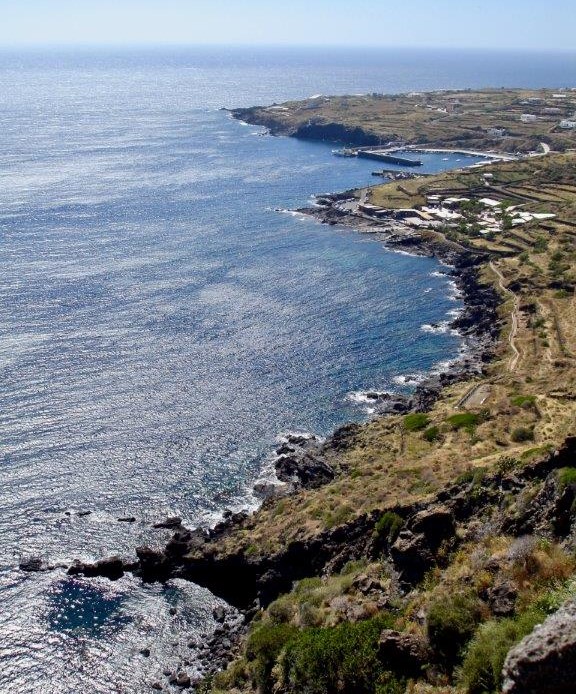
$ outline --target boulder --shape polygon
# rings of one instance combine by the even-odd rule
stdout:
[[[187,689],[191,687],[191,679],[189,675],[185,671],[181,671],[177,673],[176,678],[174,684],[178,687],[183,689]]]
[[[139,562],[139,572],[143,580],[149,582],[157,581],[162,582],[168,578],[170,571],[170,565],[164,552],[143,546],[136,548],[136,552]]]
[[[547,619],[508,653],[503,670],[503,694],[572,694],[576,689],[576,601],[571,600]]]
[[[22,559],[19,564],[20,570],[27,572],[39,572],[47,570],[46,565],[40,557],[28,557]]]
[[[512,615],[514,613],[516,601],[518,595],[518,591],[516,585],[509,581],[505,581],[496,585],[488,591],[488,604],[493,614],[499,617],[504,617]]]
[[[387,629],[382,632],[378,646],[378,655],[380,660],[387,669],[407,677],[415,677],[421,674],[430,657],[429,650],[426,643],[420,638],[414,635]]]
[[[390,555],[403,583],[408,584],[414,584],[423,578],[424,574],[436,564],[439,549],[443,543],[454,539],[456,530],[453,515],[445,506],[437,506],[420,511],[409,519],[391,548]]]
[[[226,617],[226,610],[223,606],[219,605],[214,608],[212,614],[215,621],[219,623],[223,623],[225,621]]]
[[[334,470],[322,459],[306,454],[301,456],[293,454],[294,455],[282,455],[276,461],[275,468],[278,479],[284,482],[290,483],[297,487],[307,488],[306,489],[319,487],[333,480],[335,476]]]

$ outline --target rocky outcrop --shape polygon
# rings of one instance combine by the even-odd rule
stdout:
[[[524,534],[525,524],[519,523],[515,504],[504,512],[511,494],[517,495],[536,480],[544,480],[543,488],[555,489],[541,512],[540,527],[543,533],[554,533],[558,505],[564,491],[552,481],[557,478],[556,470],[576,458],[576,438],[568,438],[562,448],[537,460],[518,472],[498,473],[485,477],[479,486],[473,481],[464,481],[442,491],[431,500],[397,507],[393,510],[404,522],[391,547],[378,535],[377,526],[383,511],[374,511],[305,540],[293,541],[276,554],[248,555],[243,550],[221,555],[219,541],[230,533],[244,530],[245,514],[231,514],[210,532],[180,528],[162,550],[143,547],[136,549],[137,561],[124,561],[116,557],[91,564],[74,563],[68,572],[73,574],[100,575],[116,578],[124,571],[131,571],[148,581],[164,581],[174,577],[185,578],[206,587],[232,605],[241,609],[250,609],[256,600],[263,607],[291,588],[293,582],[306,577],[339,572],[349,561],[387,557],[405,589],[418,583],[427,571],[444,561],[447,553],[457,547],[458,543],[477,532],[477,524],[490,522],[493,533]],[[502,588],[501,594],[496,593],[488,598],[500,604],[503,615],[509,609],[508,603],[514,600],[513,593]],[[566,529],[565,538],[570,533],[575,514],[571,510]],[[521,508],[528,517],[532,511],[529,503]],[[486,513],[488,508],[495,510],[492,519]]]
[[[412,634],[400,632],[386,628],[381,634],[378,646],[378,656],[386,669],[406,677],[416,677],[422,674],[423,669],[430,661],[430,649],[424,640]]]
[[[512,649],[506,659],[503,670],[503,694],[572,694],[576,687],[576,602],[570,601],[554,614],[546,619],[542,625],[536,627],[533,632]]]
[[[359,146],[380,145],[382,142],[382,137],[368,131],[360,127],[354,127],[346,126],[340,123],[332,122],[316,122],[312,121],[298,127],[289,134],[292,136],[300,139],[317,140]],[[396,139],[391,136],[383,138],[387,140]]]
[[[68,568],[68,575],[82,575],[90,577],[100,576],[105,577],[111,580],[117,580],[123,576],[125,572],[137,569],[137,563],[132,561],[127,561],[117,556],[113,556],[98,561],[94,563],[84,563],[76,561]]]
[[[347,126],[341,123],[325,121],[313,118],[299,124],[292,122],[280,113],[274,113],[264,108],[258,107],[233,109],[231,113],[234,118],[250,124],[265,127],[271,135],[283,135],[301,139],[325,141],[348,145],[360,146],[379,145],[388,140],[398,139],[392,135],[388,137],[375,134],[359,126]]]
[[[439,550],[443,543],[454,542],[456,529],[453,514],[445,507],[441,506],[426,509],[417,513],[407,521],[390,550],[390,555],[396,569],[400,575],[400,580],[406,584],[413,585],[421,580],[426,572],[436,564]]]
[[[288,434],[284,439],[282,443],[276,450],[276,459],[274,465],[277,478],[288,485],[289,490],[306,489],[316,488],[328,483],[335,478],[335,470],[326,462],[325,449],[330,446],[325,446],[317,437],[310,435]]]

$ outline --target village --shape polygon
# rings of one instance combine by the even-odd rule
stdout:
[[[523,204],[509,204],[505,201],[488,197],[477,198],[462,196],[432,194],[426,195],[426,204],[417,207],[396,209],[383,207],[370,202],[370,190],[363,201],[348,200],[336,204],[341,210],[370,219],[384,220],[388,219],[402,222],[407,227],[437,229],[453,227],[457,228],[465,224],[469,235],[482,235],[489,238],[497,234],[504,234],[512,228],[525,225],[531,222],[554,219],[556,214],[548,212],[530,212],[522,209]],[[492,174],[485,174],[489,178]]]

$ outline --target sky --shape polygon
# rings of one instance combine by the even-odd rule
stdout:
[[[576,49],[576,0],[289,0],[283,2],[279,0],[0,0],[0,46],[58,44],[171,44],[328,45],[406,47],[476,48],[554,50]]]

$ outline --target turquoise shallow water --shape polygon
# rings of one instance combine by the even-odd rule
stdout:
[[[496,62],[476,56],[364,53],[184,51],[0,54],[0,321],[1,415],[0,580],[3,608],[0,621],[1,692],[140,692],[185,649],[188,637],[209,627],[214,597],[186,583],[144,587],[129,577],[118,582],[69,580],[60,572],[25,576],[16,569],[20,556],[39,555],[53,562],[131,552],[139,543],[163,543],[165,536],[149,526],[164,515],[182,515],[188,524],[211,523],[226,507],[239,508],[251,503],[250,489],[279,432],[296,429],[326,434],[337,424],[366,415],[348,396],[357,390],[399,388],[403,374],[421,374],[458,354],[459,340],[453,334],[426,331],[423,326],[445,320],[460,304],[437,261],[387,252],[370,238],[275,211],[305,205],[312,193],[339,190],[370,182],[374,162],[333,158],[330,145],[261,136],[261,131],[232,121],[219,107],[261,103],[319,92],[397,91],[405,89],[490,84],[514,73],[518,84],[563,77],[566,64],[550,55],[533,73],[515,56],[495,73]],[[435,171],[475,161],[426,155],[424,171]],[[132,526],[116,522],[124,514],[138,518]],[[150,659],[138,653],[143,646],[151,646]]]

